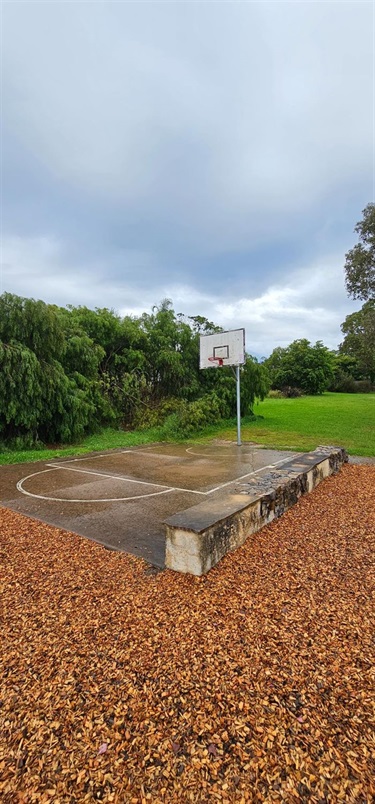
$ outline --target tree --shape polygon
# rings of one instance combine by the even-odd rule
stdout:
[[[140,317],[122,316],[107,308],[91,310],[85,306],[63,308],[5,293],[0,298],[0,441],[27,446],[40,442],[68,442],[81,437],[84,433],[106,424],[116,422],[127,426],[154,418],[157,424],[174,412],[178,416],[187,414],[186,424],[190,429],[234,414],[236,409],[236,386],[231,367],[205,372],[199,370],[199,335],[222,331],[214,323],[199,315],[187,317],[175,313],[168,298]],[[248,355],[242,371],[241,394],[241,407],[243,415],[251,412],[255,399],[265,397],[269,387],[267,370]]]
[[[329,386],[333,377],[333,360],[332,355],[322,342],[318,341],[314,346],[306,339],[296,340],[284,349],[277,347],[264,364],[269,372],[272,388],[282,389],[288,386],[297,387],[307,394],[315,395],[323,393]]]
[[[250,355],[246,355],[246,361],[242,369],[241,376],[241,416],[253,413],[254,404],[256,400],[263,400],[267,395],[270,389],[270,384],[268,372],[263,364],[259,363],[255,357]]]
[[[58,309],[42,302],[5,293],[0,298],[0,437],[7,441],[17,440],[27,445],[39,441],[69,441],[81,436],[95,421],[96,411],[91,392],[91,385],[84,375],[74,371],[69,375],[64,368],[64,359],[67,353],[67,342]]]
[[[356,359],[359,370],[363,379],[368,379],[371,383],[375,383],[375,299],[366,302],[360,310],[347,316],[341,328],[345,336],[343,343],[339,347],[340,353]]]
[[[276,381],[277,373],[282,366],[284,357],[285,355],[286,349],[282,347],[276,347],[268,358],[263,358],[262,363],[265,367],[268,373],[272,389],[276,387],[275,383]]]
[[[199,334],[205,334],[205,335],[217,333],[222,331],[222,327],[220,327],[211,322],[205,317],[200,315],[194,316],[188,316],[188,320],[192,321],[192,327],[194,331]]]
[[[375,203],[369,203],[363,211],[363,219],[357,223],[355,230],[359,236],[359,242],[346,255],[345,269],[346,279],[347,294],[355,298],[366,300],[360,311],[348,315],[341,326],[345,338],[339,349],[340,354],[349,356],[357,361],[357,367],[362,379],[368,379],[371,383],[375,383]]]
[[[375,298],[375,203],[369,203],[363,211],[363,219],[355,225],[355,230],[359,235],[359,243],[354,246],[346,255],[345,269],[346,279],[346,286],[348,295],[356,299],[370,300]]]
[[[173,396],[187,399],[196,397],[200,391],[198,359],[199,353],[198,336],[189,324],[185,323],[182,317],[176,316],[169,299],[164,299],[159,305],[154,307],[151,314],[144,313],[141,319],[142,328],[147,337],[145,350],[147,361],[146,373],[154,399],[160,399],[164,397]]]
[[[0,297],[0,340],[6,343],[16,342],[21,343],[35,354],[39,360],[58,359],[64,351],[65,345],[64,332],[55,308],[40,301],[24,298],[5,292]]]
[[[117,313],[106,308],[96,308],[92,310],[83,306],[75,307],[69,306],[68,310],[62,309],[61,313],[65,319],[65,331],[69,332],[68,349],[77,358],[77,345],[82,359],[87,352],[87,343],[92,342],[93,359],[92,364],[96,378],[96,404],[98,408],[99,418],[103,421],[131,422],[136,408],[141,405],[146,383],[144,373],[147,362],[145,351],[147,340],[142,330],[139,319],[128,316],[122,319]],[[76,343],[78,336],[80,343]]]

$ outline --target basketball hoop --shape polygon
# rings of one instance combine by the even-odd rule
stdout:
[[[199,344],[200,348],[199,357],[199,368],[205,370],[211,368],[226,367],[230,366],[235,367],[236,381],[237,413],[237,445],[241,447],[241,417],[240,394],[240,367],[246,362],[245,345],[245,330],[242,328],[239,329],[226,331],[222,330],[208,335],[200,335]]]
[[[219,357],[211,356],[209,356],[208,359],[211,362],[217,362],[217,363],[219,367],[223,366],[223,358]]]

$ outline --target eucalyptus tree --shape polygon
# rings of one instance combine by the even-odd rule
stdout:
[[[349,296],[351,296],[355,299],[370,300],[375,300],[375,203],[369,203],[363,211],[363,219],[357,223],[354,230],[359,236],[359,242],[346,254],[345,269],[346,288]]]

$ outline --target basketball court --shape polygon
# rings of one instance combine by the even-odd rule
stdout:
[[[175,445],[165,443],[53,461],[2,466],[0,476],[0,498],[2,505],[26,515],[89,538],[112,549],[124,551],[143,558],[152,565],[163,568],[165,557],[165,519],[210,498],[219,499],[234,490],[241,494],[241,485],[251,478],[289,461],[294,453],[263,449],[253,444],[236,445],[233,441],[216,444]]]
[[[166,443],[89,455],[70,459],[1,467],[0,500],[4,506],[42,521],[92,539],[111,549],[124,551],[142,557],[153,566],[164,567],[165,560],[166,519],[209,499],[221,501],[226,494],[243,494],[252,478],[290,461],[295,453],[263,449],[255,444],[242,444],[240,414],[240,370],[246,359],[244,328],[200,336],[200,369],[219,369],[225,365],[235,368],[237,405],[237,443],[225,442],[190,446]]]

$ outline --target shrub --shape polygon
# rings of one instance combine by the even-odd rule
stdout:
[[[304,395],[304,393],[300,388],[291,386],[285,386],[281,389],[282,395],[285,398],[295,398],[300,397]]]
[[[358,380],[356,381],[355,382],[355,392],[358,393],[370,393],[375,392],[375,385],[370,382],[370,380]]]
[[[331,385],[329,389],[331,391],[339,393],[371,393],[375,391],[375,386],[368,380],[355,380],[352,376],[345,372],[340,370],[341,371],[336,372],[335,380]]]
[[[329,388],[330,391],[342,393],[356,393],[355,381],[353,376],[344,371],[340,369],[335,372],[334,380]]]
[[[163,399],[153,404],[144,404],[138,408],[132,421],[132,428],[139,429],[147,429],[151,427],[159,426],[164,424],[168,417],[179,413],[183,408],[185,404],[183,400],[172,397],[171,398]]]
[[[275,389],[271,389],[268,394],[268,398],[272,398],[277,399],[283,398],[284,395],[283,394],[281,390]]]
[[[215,423],[222,417],[222,404],[215,392],[212,392],[193,402],[183,402],[178,412],[172,413],[166,420],[162,432],[162,436],[168,439],[188,437],[204,429],[207,425]]]

